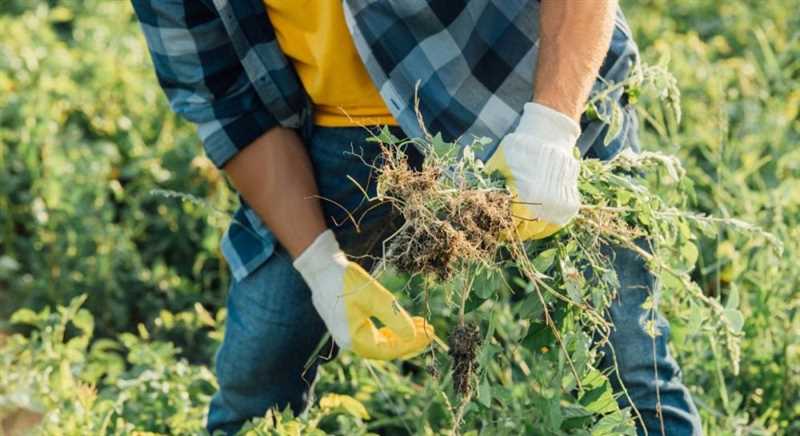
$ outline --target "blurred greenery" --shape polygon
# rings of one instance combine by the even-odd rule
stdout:
[[[673,320],[675,339],[672,344],[682,365],[686,381],[694,390],[710,435],[737,430],[745,434],[757,432],[761,425],[769,433],[800,433],[800,275],[796,260],[800,254],[800,116],[800,16],[790,12],[800,7],[799,1],[654,1],[630,2],[627,10],[645,59],[651,62],[665,60],[681,86],[684,121],[678,129],[665,131],[658,121],[649,124],[642,141],[648,146],[680,155],[698,192],[695,209],[722,217],[738,217],[767,228],[786,244],[782,254],[754,255],[763,242],[730,233],[713,240],[704,240],[695,275],[708,294],[725,301],[737,298],[746,318],[740,376],[732,377],[728,369],[711,363],[719,352],[691,335],[678,320]]]
[[[5,290],[0,301],[0,315],[6,317],[18,306],[37,309],[87,293],[91,295],[87,305],[96,318],[100,335],[112,335],[140,322],[150,323],[160,310],[181,311],[198,303],[219,307],[223,301],[228,273],[217,246],[224,222],[189,203],[184,204],[149,195],[157,187],[193,193],[225,209],[234,196],[203,154],[192,128],[173,116],[155,80],[141,36],[126,2],[75,2],[62,2],[55,8],[23,2],[4,4],[11,12],[0,17],[5,27],[0,56],[0,194],[0,289]]]
[[[128,2],[93,0],[0,0],[0,203],[0,331],[24,333],[0,345],[0,418],[15,407],[48,413],[44,431],[128,433],[134,429],[176,434],[197,433],[214,383],[208,368],[220,336],[228,274],[217,243],[228,220],[195,204],[150,195],[154,188],[190,193],[221,210],[230,210],[237,199],[222,177],[204,157],[193,128],[172,115],[153,74],[142,38]],[[745,316],[740,375],[733,376],[724,349],[690,328],[688,320],[673,316],[673,348],[700,408],[707,434],[800,434],[800,265],[800,117],[800,1],[628,0],[622,2],[647,63],[663,62],[678,79],[683,98],[683,122],[675,127],[657,99],[642,95],[642,142],[646,148],[680,155],[698,193],[692,206],[697,211],[754,222],[777,235],[786,244],[783,253],[761,251],[763,240],[723,230],[716,238],[700,237],[700,255],[693,274],[707,294],[729,304],[736,299]],[[346,358],[325,367],[319,388],[351,396],[332,398],[301,422],[284,417],[284,431],[310,433],[317,427],[345,434],[403,432],[404,414],[448,421],[440,399],[426,406],[422,403],[439,395],[419,387],[419,368],[389,364],[374,365]],[[366,403],[371,422],[347,398]],[[83,294],[89,295],[81,309],[70,301]],[[17,391],[19,386],[37,386],[31,391]],[[23,310],[11,324],[11,312]]]

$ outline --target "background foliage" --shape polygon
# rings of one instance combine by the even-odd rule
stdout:
[[[191,127],[172,116],[152,74],[143,43],[127,2],[60,0],[41,1],[0,0],[0,182],[0,331],[23,333],[6,339],[0,354],[0,418],[26,410],[44,413],[43,428],[66,433],[150,431],[168,433],[197,433],[202,426],[204,410],[216,383],[208,369],[220,334],[228,274],[217,245],[226,218],[190,202],[178,202],[149,194],[154,187],[191,193],[221,210],[229,210],[236,198],[204,157]],[[646,148],[679,154],[696,188],[693,209],[723,217],[737,217],[760,225],[776,234],[786,244],[783,253],[759,251],[764,241],[724,231],[714,238],[700,236],[700,255],[692,274],[707,294],[726,302],[736,298],[745,316],[741,374],[733,377],[722,346],[710,346],[706,335],[691,330],[679,316],[673,319],[673,348],[698,403],[708,434],[793,434],[800,431],[800,268],[795,260],[800,256],[800,146],[800,22],[798,1],[771,0],[756,2],[651,0],[623,3],[647,62],[664,62],[677,78],[683,95],[683,122],[677,126],[662,114],[661,104],[643,95],[640,105],[648,110],[642,140]],[[347,434],[408,431],[407,417],[425,417],[431,428],[445,427],[450,417],[419,384],[421,368],[389,364],[370,364],[345,357],[325,368],[317,390],[341,395],[322,397],[307,419],[282,419],[283,430],[309,432],[316,428]],[[509,398],[525,405],[531,398]],[[265,421],[253,425],[267,432]],[[491,427],[502,432],[502,421]]]

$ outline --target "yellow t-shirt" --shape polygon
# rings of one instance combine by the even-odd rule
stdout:
[[[263,0],[277,37],[281,49],[293,64],[305,89],[314,105],[314,121],[317,125],[335,127],[360,125],[397,124],[371,80],[356,50],[345,21],[341,0]]]

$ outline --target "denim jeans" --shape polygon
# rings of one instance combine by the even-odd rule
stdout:
[[[309,291],[284,248],[278,243],[267,261],[244,279],[231,285],[227,303],[228,311],[224,340],[217,354],[216,367],[219,390],[212,399],[207,422],[208,430],[233,434],[249,419],[261,416],[270,408],[283,409],[289,405],[297,414],[305,408],[317,369],[316,365],[304,374],[304,365],[327,330],[312,305]],[[621,286],[618,297],[610,310],[610,316],[616,327],[609,341],[615,352],[619,374],[610,376],[613,386],[619,391],[621,380],[641,415],[650,434],[661,435],[661,426],[656,407],[656,390],[660,395],[665,433],[669,435],[696,435],[701,433],[697,412],[689,393],[680,381],[678,366],[667,350],[669,331],[666,321],[658,315],[656,319],[661,334],[654,341],[641,326],[652,314],[640,306],[655,287],[654,280],[641,258],[629,251],[614,250],[614,262]],[[377,162],[380,152],[377,144],[365,141],[366,133],[363,128],[316,128],[306,140],[320,194],[325,217],[344,250],[367,268],[371,267],[367,254],[376,255],[382,251],[381,242],[403,223],[389,206],[380,206],[361,216],[360,212],[369,208],[361,188],[347,179],[348,175],[374,196],[376,186],[371,170],[364,162]],[[409,163],[419,166],[423,157],[415,150],[409,149]],[[601,364],[608,368],[613,367],[610,348]],[[622,395],[620,405],[628,406],[627,396]],[[360,221],[357,228],[347,211]]]

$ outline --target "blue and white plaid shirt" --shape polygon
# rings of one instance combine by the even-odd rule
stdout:
[[[516,125],[524,103],[532,100],[534,71],[538,50],[538,0],[344,0],[345,17],[356,47],[372,79],[401,128],[409,137],[422,136],[414,108],[415,88],[421,102],[421,112],[429,132],[441,132],[445,140],[470,142],[475,137],[487,137],[495,141],[482,151],[481,159],[492,154],[500,139]],[[198,125],[198,132],[208,156],[218,168],[275,125],[302,130],[310,125],[312,106],[291,64],[280,48],[262,0],[132,0],[149,46],[157,76],[175,112]],[[253,211],[243,201],[222,241],[222,249],[236,280],[241,280],[265,261],[273,251],[276,240]],[[622,131],[610,142],[603,140],[608,127],[598,120],[582,119],[582,134],[578,143],[581,152],[606,160],[628,145],[635,145],[636,119],[633,110],[626,107]],[[618,12],[613,40],[595,89],[623,80],[637,61],[638,53],[622,14]],[[626,101],[621,88],[613,97]]]

